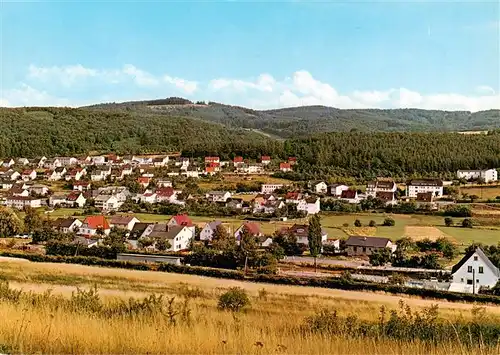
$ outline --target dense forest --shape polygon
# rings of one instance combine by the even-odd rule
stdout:
[[[458,169],[500,167],[500,133],[469,135],[454,133],[383,132],[373,133],[355,131],[347,132],[323,133],[285,140],[273,139],[250,130],[186,117],[168,116],[147,111],[108,106],[108,108],[42,108],[38,107],[9,109],[0,109],[0,157],[26,157],[64,155],[75,155],[92,152],[143,153],[182,151],[183,156],[200,157],[207,155],[219,155],[223,160],[239,155],[253,159],[265,154],[281,160],[293,155],[300,160],[295,173],[298,178],[352,177],[367,180],[378,175],[400,177],[423,176],[451,176]]]
[[[321,106],[309,106],[260,111],[237,106],[231,106],[213,102],[205,103],[194,103],[188,100],[180,98],[167,98],[167,99],[95,105],[94,108],[121,109],[159,114],[169,116],[194,118],[222,124],[229,127],[255,129],[279,138],[293,138],[307,136],[312,133],[361,131],[368,132],[379,131],[390,132],[413,131],[421,132],[426,131],[443,131],[488,130],[500,128],[500,110],[491,110],[473,113],[462,111],[447,111],[412,109],[394,109],[390,110],[370,109],[351,109],[347,110]]]

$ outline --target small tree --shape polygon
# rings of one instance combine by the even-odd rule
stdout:
[[[376,227],[376,222],[374,220],[370,220],[369,225],[371,227]]]
[[[157,250],[161,251],[165,251],[171,248],[172,246],[170,242],[165,238],[157,238],[156,241],[155,246]]]
[[[139,239],[138,240],[138,245],[143,249],[153,245],[154,244],[154,240],[151,238],[147,237],[143,237]]]
[[[358,219],[356,219],[354,223],[354,226],[357,227],[362,227],[362,222]]]
[[[25,209],[25,213],[24,222],[25,232],[30,233],[34,232],[36,230],[41,228],[42,226],[42,220],[37,212],[34,208],[30,207],[26,207]]]
[[[21,232],[23,228],[22,221],[12,209],[4,207],[0,207],[0,237],[10,237],[15,235]]]
[[[393,218],[389,217],[388,217],[384,219],[383,226],[395,226],[395,220]]]
[[[322,241],[321,237],[322,233],[321,228],[320,219],[319,215],[316,214],[311,217],[309,221],[308,232],[308,240],[309,250],[311,255],[314,259],[315,271],[317,270],[317,257],[320,253],[322,249]]]
[[[250,305],[250,300],[248,296],[244,290],[238,287],[233,287],[218,297],[218,308],[221,310],[225,310],[234,312],[238,312],[242,310],[246,307]]]
[[[370,254],[369,259],[371,265],[376,266],[382,266],[391,261],[391,257],[392,253],[390,249],[388,248],[384,248],[376,250],[375,250]]]
[[[462,221],[462,227],[465,228],[473,228],[473,223],[471,219],[467,218]]]
[[[453,225],[453,219],[450,217],[446,217],[444,220],[445,225],[448,227],[454,226]]]

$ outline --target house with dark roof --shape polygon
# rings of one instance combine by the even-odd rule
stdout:
[[[352,203],[355,204],[360,202],[360,198],[359,198],[357,190],[353,189],[349,189],[341,192],[340,199],[341,199],[348,203]]]
[[[159,223],[155,224],[152,224],[147,227],[139,239],[144,238],[150,238],[155,240],[162,239],[166,239],[172,246],[167,250],[172,251],[178,251],[187,249],[192,238],[194,237],[192,233],[191,228],[185,225],[169,225],[166,223]],[[154,243],[152,248],[156,248]]]
[[[439,198],[443,196],[443,181],[439,179],[415,179],[410,181],[407,185],[406,192],[406,196],[416,198],[418,193],[424,193],[431,192],[434,196]]]
[[[141,222],[134,216],[122,216],[116,215],[111,217],[110,221],[109,221],[111,228],[116,227],[118,228],[127,230],[132,231],[135,224]]]
[[[53,229],[57,230],[64,233],[77,232],[82,225],[82,222],[78,219],[73,217],[69,217],[67,218],[58,218],[51,223]]]
[[[397,201],[395,197],[395,192],[389,191],[378,191],[375,197],[385,203],[385,205],[393,205],[397,204]]]
[[[500,280],[500,269],[492,263],[480,247],[478,247],[468,252],[452,269],[452,282],[449,291],[472,293],[478,293],[480,288],[493,288]]]
[[[391,249],[392,253],[396,249],[396,245],[388,238],[377,237],[357,236],[350,236],[346,242],[346,248],[348,256],[369,256],[374,251],[386,248]]]
[[[192,237],[196,236],[195,235],[195,226],[189,216],[185,214],[180,214],[182,215],[177,215],[172,217],[168,222],[167,224],[170,226],[187,226],[192,233]]]
[[[341,196],[342,192],[349,189],[349,186],[342,184],[333,184],[328,186],[328,194],[332,196],[339,197]]]
[[[309,241],[308,240],[308,230],[309,226],[306,224],[295,224],[289,228],[285,228],[282,232],[283,233],[284,232],[294,236],[297,238],[297,242],[298,244],[302,244],[308,246]],[[327,234],[326,230],[322,229],[321,232],[321,237],[322,243],[326,243],[328,238],[328,234]]]
[[[369,196],[376,197],[377,193],[384,192],[390,192],[395,193],[397,189],[397,186],[395,182],[392,178],[380,177],[379,176],[376,180],[368,182],[366,188],[366,195]]]

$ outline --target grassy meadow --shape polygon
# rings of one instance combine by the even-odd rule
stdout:
[[[491,324],[500,324],[500,308],[487,306],[479,308],[467,303],[454,303],[388,295],[381,293],[355,292],[293,286],[267,285],[231,280],[222,280],[196,276],[45,263],[33,263],[23,260],[0,258],[0,352],[43,353],[102,353],[251,354],[476,354],[498,354],[500,348],[487,333]],[[465,328],[443,338],[428,339],[424,334],[415,339],[406,325],[418,326],[412,332],[421,332],[420,323],[437,322],[444,328],[449,324],[480,324],[485,340],[478,342],[460,335]],[[217,309],[217,299],[230,287],[241,287],[249,295],[251,304],[244,311],[235,313]],[[392,310],[398,314],[403,333],[384,332],[392,336],[365,333],[364,326],[369,325],[375,330],[380,322],[381,306],[388,318]],[[94,284],[98,286],[97,294],[91,290]],[[388,328],[396,323],[386,320]],[[401,300],[405,305],[402,311]]]

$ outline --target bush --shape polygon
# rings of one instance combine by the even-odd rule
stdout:
[[[444,220],[445,225],[448,227],[454,226],[453,225],[453,219],[449,217],[446,217]]]
[[[250,305],[250,300],[248,296],[244,290],[238,287],[232,287],[227,291],[220,296],[218,302],[218,308],[221,310],[226,310],[234,312],[238,312],[242,310],[246,307]]]
[[[473,223],[471,219],[469,218],[467,218],[462,221],[462,227],[465,228],[473,228]]]
[[[357,227],[362,227],[362,224],[360,220],[358,219],[356,219],[354,223],[354,226]]]
[[[395,220],[392,218],[389,217],[385,219],[383,223],[383,226],[395,226]]]
[[[377,224],[376,223],[374,220],[370,220],[369,225],[371,227],[376,227]]]

